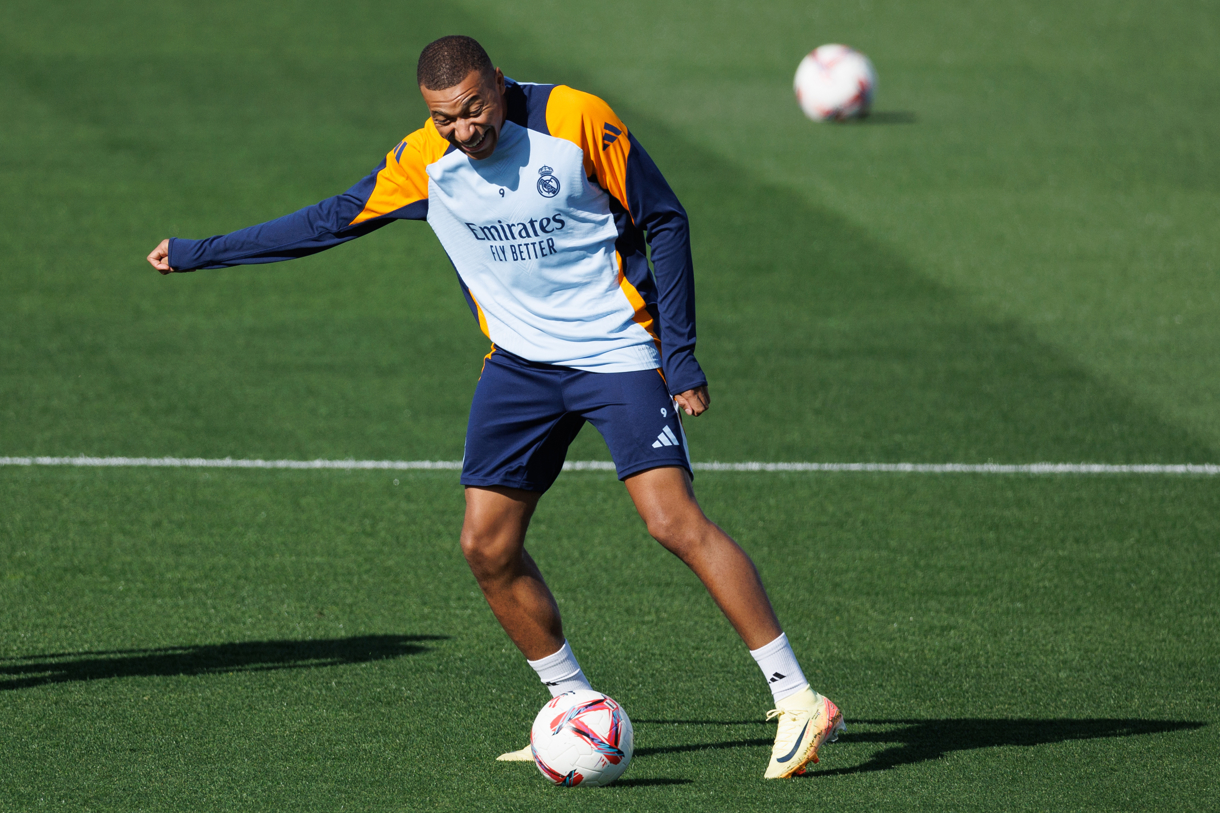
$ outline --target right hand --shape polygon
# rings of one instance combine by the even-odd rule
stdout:
[[[168,238],[161,241],[153,251],[147,257],[148,262],[163,275],[167,275],[175,271],[168,263],[169,249],[169,240]]]

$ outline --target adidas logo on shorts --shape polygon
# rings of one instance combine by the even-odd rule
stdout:
[[[681,445],[675,435],[669,427],[665,426],[662,431],[658,436],[657,440],[652,444],[652,448],[659,448],[669,446],[676,446]]]

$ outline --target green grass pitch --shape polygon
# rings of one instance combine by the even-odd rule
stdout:
[[[713,411],[687,425],[697,461],[1220,463],[1220,150],[1220,26],[1210,3],[772,2],[756,8],[725,2],[342,3],[10,2],[0,7],[0,455],[459,459],[467,408],[485,348],[445,258],[425,225],[405,223],[300,262],[160,278],[141,259],[164,235],[205,236],[267,219],[347,188],[425,116],[412,78],[419,48],[443,33],[471,33],[514,79],[574,84],[608,99],[658,162],[692,215],[700,310],[699,356],[712,381]],[[621,486],[606,472],[568,472],[542,503],[529,543],[563,607],[567,634],[595,684],[624,703],[636,724],[637,756],[622,782],[598,792],[548,788],[531,766],[496,764],[495,754],[521,745],[545,693],[487,612],[456,546],[462,500],[455,472],[321,472],[0,467],[0,810],[192,811],[203,810],[1214,810],[1220,808],[1220,481],[1206,477],[700,473],[695,486],[707,511],[752,553],[813,684],[843,707],[850,730],[806,779],[764,784],[769,698],[753,663],[691,574],[648,539]],[[882,80],[872,121],[839,127],[806,123],[791,97],[791,72],[809,48],[842,41],[871,55]],[[569,457],[607,460],[600,438],[584,431]]]

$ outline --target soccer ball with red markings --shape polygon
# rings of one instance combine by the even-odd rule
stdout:
[[[877,85],[877,77],[873,66],[866,56],[844,45],[830,44],[820,46],[808,54],[799,64],[794,81],[794,88],[799,105],[807,117],[817,122],[834,121],[863,117],[868,114]]]
[[[595,691],[581,690],[558,695],[544,706],[535,719],[531,731],[531,747],[535,762],[544,777],[559,786],[605,786],[619,778],[629,765],[633,752],[633,732],[631,722],[622,707],[609,697]]]

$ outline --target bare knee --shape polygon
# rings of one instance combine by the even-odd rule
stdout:
[[[645,519],[649,534],[664,547],[684,561],[688,561],[702,550],[709,538],[709,531],[714,527],[699,510],[679,509],[680,510],[664,509],[650,513]]]
[[[511,575],[523,562],[524,541],[530,518],[540,495],[532,492],[500,487],[467,487],[465,493],[467,505],[460,540],[461,550],[474,575],[481,583]]]
[[[472,572],[479,581],[496,578],[511,571],[515,562],[520,558],[522,547],[513,540],[505,538],[505,534],[500,534],[468,528],[464,528],[460,540],[461,550]]]

